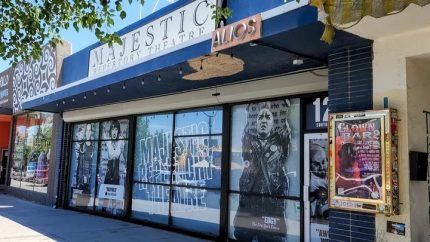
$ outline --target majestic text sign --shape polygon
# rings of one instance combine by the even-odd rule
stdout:
[[[238,45],[244,43],[261,38],[261,24],[262,20],[260,14],[258,14],[226,26],[213,31],[212,36],[212,46],[211,51],[213,52],[218,51]]]
[[[106,44],[90,51],[89,72],[88,77],[98,75],[116,68],[134,63],[141,59],[168,49],[212,32],[215,28],[215,23],[212,17],[212,10],[210,7],[210,1],[206,0],[197,0],[162,17],[122,36],[122,45],[114,44],[111,48]]]

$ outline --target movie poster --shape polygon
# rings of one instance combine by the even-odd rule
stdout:
[[[83,208],[88,208],[92,209],[94,204],[95,184],[98,147],[97,141],[99,132],[98,127],[98,123],[86,123],[84,124],[78,124],[74,126],[72,148],[72,156],[70,173],[71,181],[70,188],[71,198],[69,202],[69,206]]]
[[[335,196],[354,198],[377,200],[381,200],[382,192],[382,174],[381,137],[381,120],[378,118],[361,118],[342,121],[336,121],[334,125],[335,133]]]
[[[128,147],[128,132],[129,122],[126,118],[121,120],[113,120],[100,123],[102,129],[101,134],[102,140],[100,150],[100,154],[98,168],[98,175],[97,210],[109,213],[115,215],[122,215],[124,207],[125,180],[126,174]]]
[[[322,242],[329,241],[329,223],[328,218],[329,214],[328,197],[328,158],[327,160],[328,137],[327,133],[323,133],[319,134],[305,134],[305,162],[308,162],[309,166],[309,189],[309,213],[310,223],[310,241],[315,242]]]
[[[273,101],[267,101],[234,106],[232,110],[232,125],[230,187],[234,194],[230,196],[230,238],[242,241],[300,241],[300,206],[291,201],[286,200],[285,197],[300,197],[300,164],[299,160],[300,128],[300,105],[298,99],[280,99]]]

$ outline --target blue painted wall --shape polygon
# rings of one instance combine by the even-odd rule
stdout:
[[[287,2],[297,1],[295,0],[286,0],[288,1],[282,0],[229,0],[227,5],[232,11],[232,16],[227,20],[227,24],[235,22],[245,18],[274,8],[283,5]]]

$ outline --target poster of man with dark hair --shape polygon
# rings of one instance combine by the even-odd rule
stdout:
[[[246,108],[246,124],[242,133],[242,147],[241,154],[244,165],[244,168],[239,179],[239,204],[233,222],[235,239],[242,241],[284,241],[287,231],[285,207],[285,202],[282,197],[288,196],[289,186],[289,179],[287,175],[286,164],[290,149],[291,131],[288,121],[288,111],[290,104],[289,100],[279,100],[248,104]]]

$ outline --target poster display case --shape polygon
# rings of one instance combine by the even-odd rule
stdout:
[[[329,157],[330,161],[329,174],[329,204],[331,208],[374,213],[383,213],[388,215],[399,214],[398,160],[397,151],[398,140],[397,123],[397,111],[393,109],[340,113],[331,113],[329,119]]]

